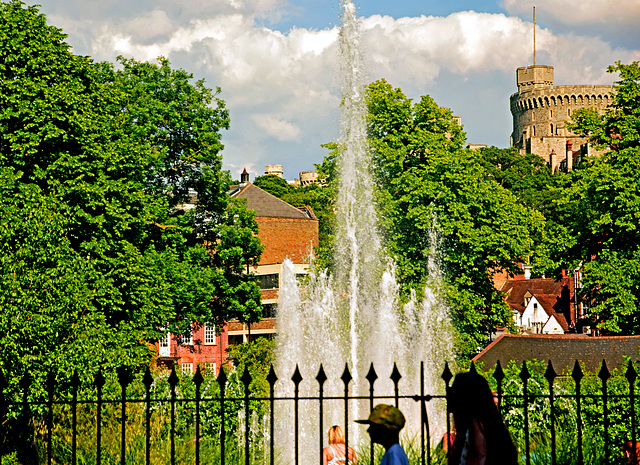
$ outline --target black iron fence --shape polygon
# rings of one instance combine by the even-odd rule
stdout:
[[[2,418],[0,442],[0,464],[139,464],[166,463],[275,464],[285,463],[276,443],[276,412],[286,403],[291,414],[278,425],[290,429],[293,440],[292,463],[300,464],[300,432],[301,403],[312,404],[317,416],[317,463],[321,464],[325,428],[323,411],[328,401],[339,402],[344,408],[344,429],[348,448],[352,421],[348,405],[354,401],[364,402],[371,408],[378,402],[419,405],[420,431],[415,437],[406,439],[411,463],[430,464],[447,462],[443,433],[434,431],[428,417],[428,404],[436,399],[447,400],[446,394],[425,393],[424,369],[421,365],[420,392],[402,392],[402,374],[394,367],[390,377],[394,392],[382,395],[373,388],[378,376],[372,364],[366,377],[368,396],[354,395],[353,379],[346,365],[341,378],[343,393],[338,396],[325,395],[326,373],[321,365],[315,378],[316,394],[300,395],[301,374],[297,367],[291,378],[279,380],[273,368],[263,380],[251,376],[247,370],[240,374],[221,371],[217,377],[208,379],[198,369],[194,376],[179,377],[175,371],[154,378],[149,370],[136,376],[122,367],[110,378],[98,372],[88,383],[75,372],[63,385],[52,375],[36,387],[27,373],[20,381],[18,389],[9,389],[7,381],[0,372],[0,414]],[[584,373],[576,360],[572,373],[558,374],[551,364],[529,364],[503,369],[499,362],[486,376],[495,390],[499,407],[518,447],[521,464],[601,463],[606,464],[622,463],[621,444],[637,439],[637,372],[632,362],[611,374],[604,361],[598,373]],[[358,451],[360,464],[370,463],[380,458],[372,443]],[[447,392],[454,375],[446,364],[441,376],[443,392]],[[276,395],[277,382],[290,383],[292,395]],[[446,439],[453,425],[446,414]]]

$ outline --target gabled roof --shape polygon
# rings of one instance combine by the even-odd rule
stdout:
[[[559,304],[559,296],[551,295],[547,295],[533,294],[533,296],[540,304],[547,314],[551,315],[556,313],[556,308]]]
[[[476,362],[484,362],[484,369],[491,370],[499,359],[502,367],[506,367],[507,363],[512,360],[520,364],[524,361],[535,359],[539,361],[551,361],[557,373],[572,369],[576,360],[580,361],[581,367],[588,370],[595,371],[599,370],[603,360],[606,360],[607,366],[610,370],[619,366],[624,360],[624,356],[628,356],[633,360],[637,360],[640,346],[640,336],[593,337],[578,335],[515,335],[503,334],[472,359]]]
[[[553,315],[556,319],[564,331],[567,332],[569,331],[569,326],[566,320],[566,317],[561,313],[554,313]]]
[[[541,295],[533,294],[532,297],[539,303],[542,308],[550,318],[555,317],[558,322],[564,331],[568,331],[569,329],[565,316],[561,313],[558,313],[557,310],[560,310],[560,298],[552,295]]]
[[[307,207],[300,209],[289,204],[256,186],[251,183],[232,187],[229,193],[232,197],[246,199],[248,208],[255,211],[257,217],[286,218],[302,219],[317,220],[311,209]]]
[[[527,291],[531,294],[536,296],[539,301],[544,295],[549,296],[560,297],[564,286],[570,284],[570,278],[564,278],[558,281],[547,278],[533,278],[535,279],[506,280],[501,287],[500,290],[506,294],[505,300],[511,309],[516,310],[520,313],[524,312],[525,308],[524,303],[524,298]]]

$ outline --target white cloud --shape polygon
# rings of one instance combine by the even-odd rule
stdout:
[[[284,141],[296,140],[300,135],[300,129],[294,124],[284,119],[276,117],[277,116],[266,114],[255,114],[252,118],[255,124],[267,134],[279,140]]]
[[[194,0],[190,1],[160,0],[153,3],[155,9],[147,11],[136,3],[117,0],[122,12],[100,6],[100,14],[88,14],[81,22],[73,15],[64,16],[57,9],[54,23],[74,35],[72,44],[86,47],[77,52],[112,62],[119,53],[141,60],[152,60],[161,55],[205,80],[209,86],[220,86],[231,115],[231,130],[223,135],[225,166],[257,166],[276,163],[297,171],[308,169],[325,153],[318,145],[336,139],[340,92],[337,78],[337,27],[318,30],[295,28],[286,33],[267,27],[259,20],[291,12],[285,0]],[[491,89],[492,95],[504,95],[504,101],[495,100],[494,107],[474,109],[474,115],[486,111],[485,121],[500,108],[508,108],[508,96],[515,91],[515,68],[532,63],[532,23],[517,17],[468,11],[455,13],[445,17],[423,16],[394,19],[389,16],[373,15],[362,20],[364,59],[369,80],[385,78],[411,96],[419,96],[437,89],[441,92],[480,95],[493,80],[502,83],[500,89]],[[556,84],[609,84],[613,78],[605,73],[605,67],[617,60],[628,62],[640,59],[640,51],[615,47],[598,37],[595,31],[583,35],[567,27],[563,29],[537,28],[538,63],[555,66]],[[624,0],[615,4],[629,16],[638,16],[634,7],[640,2]],[[604,8],[605,0],[585,1],[592,16]],[[504,0],[507,10],[514,13],[524,9],[516,0]],[[535,0],[539,8],[559,8],[555,0]],[[481,127],[487,123],[480,119],[463,121],[468,128]],[[564,12],[571,10],[574,1],[579,9],[578,0],[563,0]],[[507,89],[504,76],[513,76],[513,87]],[[445,80],[456,75],[457,89]],[[578,14],[578,20],[590,17],[586,11]],[[503,140],[507,140],[511,127],[505,127]],[[463,113],[465,108],[453,108],[455,113]],[[458,104],[465,105],[463,100],[448,99]]]
[[[640,2],[636,0],[518,0],[504,0],[503,7],[511,14],[532,14],[532,7],[536,6],[536,13],[544,16],[551,17],[560,22],[566,24],[589,23],[618,23],[637,24],[640,19]]]

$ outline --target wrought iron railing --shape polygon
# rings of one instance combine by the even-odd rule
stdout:
[[[426,393],[423,376],[419,392],[401,392],[401,373],[395,366],[390,378],[394,386],[392,394],[381,395],[373,388],[378,377],[372,364],[366,378],[369,396],[353,395],[352,377],[346,365],[342,375],[343,395],[325,396],[326,373],[321,365],[315,380],[318,394],[310,396],[300,394],[301,373],[297,368],[288,382],[293,383],[292,395],[276,396],[276,384],[279,380],[272,366],[265,380],[268,386],[259,396],[250,388],[253,380],[247,369],[231,385],[228,373],[223,370],[207,386],[199,368],[189,381],[191,391],[178,391],[180,380],[175,370],[163,378],[167,385],[167,397],[156,397],[158,381],[148,370],[137,380],[139,389],[132,393],[134,376],[124,368],[118,369],[114,381],[120,393],[108,396],[103,393],[107,378],[100,372],[94,376],[89,391],[75,371],[63,390],[52,374],[48,377],[39,397],[35,394],[28,373],[20,381],[18,390],[9,391],[5,378],[0,374],[0,413],[2,417],[0,463],[16,463],[30,448],[41,463],[51,464],[108,463],[161,463],[151,455],[161,442],[168,450],[168,463],[204,463],[202,448],[207,445],[208,464],[214,455],[217,463],[279,464],[274,427],[276,406],[286,402],[292,405],[292,418],[288,419],[294,440],[294,464],[300,464],[299,422],[301,401],[317,403],[318,463],[322,464],[322,450],[324,438],[323,409],[327,401],[343,401],[346,446],[349,447],[350,401],[368,402],[369,409],[381,401],[398,405],[400,401],[420,403],[420,433],[414,438],[412,464],[446,463],[446,455],[428,420],[427,403],[447,396]],[[624,442],[637,440],[637,372],[632,362],[612,376],[604,360],[600,372],[586,376],[577,360],[571,374],[559,375],[549,361],[545,371],[531,369],[531,364],[523,363],[521,367],[504,370],[499,363],[486,375],[495,388],[499,406],[517,444],[521,464],[544,463],[595,463],[612,464],[621,461],[620,447]],[[265,427],[259,439],[250,420],[252,413],[260,413],[260,421]],[[442,374],[443,392],[448,392],[453,375],[446,363]],[[105,444],[105,429],[110,428],[112,440],[114,423],[119,433],[116,443]],[[161,440],[154,436],[158,415],[167,429]],[[132,458],[132,439],[143,449],[140,459]],[[90,442],[91,454],[87,455],[87,445],[79,445],[79,435]],[[128,437],[132,422],[139,426],[134,438]],[[450,416],[446,415],[447,438],[452,427]],[[258,438],[261,443],[259,457],[253,452]],[[79,391],[93,393],[86,398],[79,398]],[[104,458],[107,450],[118,462]],[[374,447],[371,443],[368,458],[374,458]],[[175,446],[189,444],[178,454]],[[205,390],[209,388],[216,390],[216,396]],[[56,434],[65,436],[65,440],[55,439]],[[239,412],[244,421],[237,421]],[[131,421],[138,414],[139,422]],[[367,456],[358,462],[365,463]]]

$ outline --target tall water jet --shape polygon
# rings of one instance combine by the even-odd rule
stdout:
[[[375,383],[375,394],[393,396],[393,382],[389,379],[395,362],[402,376],[401,390],[415,395],[420,392],[420,361],[426,365],[424,391],[433,394],[443,391],[440,376],[445,361],[451,361],[453,356],[452,331],[446,307],[438,297],[437,288],[440,278],[434,254],[430,255],[430,284],[420,296],[413,295],[408,303],[401,306],[393,262],[385,255],[375,205],[366,130],[367,110],[364,89],[364,76],[360,50],[359,20],[352,0],[341,0],[342,22],[339,39],[343,100],[341,119],[340,150],[334,271],[313,271],[303,290],[299,286],[291,263],[285,263],[277,318],[276,371],[280,379],[277,385],[279,395],[291,395],[293,384],[288,380],[298,365],[303,380],[300,384],[300,396],[318,396],[318,384],[315,378],[322,363],[328,379],[324,387],[324,395],[339,397],[344,394],[344,384],[340,378],[347,364],[352,378],[350,385],[350,395],[367,397],[369,384],[365,377],[372,363],[379,378]],[[317,459],[318,417],[317,405],[310,403],[308,415],[300,420],[298,433],[302,463],[312,463]],[[280,407],[276,433],[279,445],[293,444],[292,411]],[[325,425],[340,424],[344,427],[344,402],[336,400],[325,402],[323,420]],[[420,419],[419,405],[412,400],[402,400],[400,407],[408,417],[408,433],[418,434]],[[349,405],[350,420],[368,415],[368,401],[351,401]],[[365,438],[364,429],[352,423],[346,425],[352,446]],[[433,406],[431,418],[439,408],[444,419],[442,406]],[[289,445],[282,450],[293,451]]]

